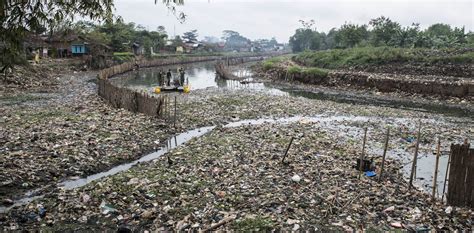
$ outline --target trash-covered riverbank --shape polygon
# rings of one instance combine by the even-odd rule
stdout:
[[[169,127],[161,120],[156,119],[139,114],[134,114],[122,109],[114,109],[103,102],[96,94],[95,73],[62,74],[58,87],[45,93],[31,92],[26,91],[2,96],[0,108],[2,112],[1,120],[0,149],[0,200],[5,200],[7,205],[10,199],[14,199],[25,191],[44,187],[67,177],[83,176],[103,170],[120,163],[134,159],[154,150],[170,135]]]
[[[453,230],[457,229],[472,230],[473,212],[467,209],[448,207],[438,202],[433,204],[430,196],[415,189],[409,190],[396,160],[389,159],[385,165],[386,172],[382,181],[364,176],[359,180],[358,173],[353,167],[360,152],[360,144],[355,142],[361,135],[357,132],[343,133],[345,128],[350,129],[350,125],[364,124],[364,119],[339,124],[337,120],[326,121],[322,118],[320,122],[302,119],[294,123],[284,124],[265,123],[258,125],[247,125],[232,127],[219,127],[202,137],[194,139],[152,162],[141,164],[125,172],[97,181],[78,189],[62,191],[13,211],[6,217],[7,221],[23,220],[23,226],[49,226],[59,230],[71,223],[102,229],[117,226],[134,230],[169,230],[173,231],[206,229],[245,230],[268,230],[272,229],[293,230],[313,229],[322,230],[382,230],[397,229],[420,230]],[[283,163],[282,158],[292,136],[294,140]],[[45,209],[46,215],[41,217],[36,209]],[[10,229],[15,229],[19,225],[12,224]]]
[[[97,97],[94,74],[67,76],[57,93],[43,94],[28,94],[36,98],[18,100],[19,105],[11,104],[13,100],[3,99],[2,107],[7,113],[2,119],[2,125],[6,130],[2,138],[6,143],[5,154],[2,158],[2,176],[10,180],[13,174],[22,174],[12,183],[5,183],[4,194],[11,194],[11,190],[28,190],[50,184],[44,199],[40,198],[25,206],[13,208],[8,214],[0,214],[1,225],[6,229],[13,229],[51,225],[55,228],[80,227],[101,228],[103,223],[112,228],[116,228],[118,223],[127,224],[131,227],[173,228],[182,215],[172,215],[175,222],[165,223],[170,220],[157,219],[159,210],[144,213],[139,211],[152,207],[141,202],[142,191],[118,195],[129,187],[111,185],[100,188],[95,185],[117,179],[133,171],[140,182],[155,162],[144,164],[127,172],[121,173],[74,190],[60,191],[55,187],[62,178],[83,176],[104,170],[112,165],[138,158],[145,152],[159,147],[174,131],[169,122],[109,107]],[[336,128],[313,142],[307,142],[305,151],[313,152],[322,149],[317,140],[329,140],[325,146],[332,148],[346,146],[352,157],[345,158],[342,173],[358,152],[361,142],[360,132],[364,126],[369,126],[368,152],[374,154],[381,146],[384,133],[387,126],[396,128],[390,143],[399,153],[391,158],[391,169],[397,168],[400,176],[404,173],[400,169],[402,160],[412,156],[413,141],[407,140],[414,136],[418,119],[423,121],[421,152],[432,155],[435,141],[439,135],[443,140],[443,150],[446,151],[450,143],[461,142],[466,138],[473,140],[474,128],[471,118],[450,117],[419,111],[375,106],[359,105],[269,93],[265,90],[217,88],[209,88],[193,91],[189,94],[177,94],[177,132],[204,126],[218,126],[216,138],[225,138],[228,133],[232,138],[215,147],[226,158],[238,157],[248,149],[243,148],[250,140],[258,142],[257,137],[264,141],[275,133],[282,135],[286,132],[298,131],[304,134],[313,134],[314,127],[322,127],[321,123],[293,124],[289,127],[277,125],[256,127],[254,136],[218,129],[222,125],[247,119],[276,118],[297,116],[306,117],[322,116],[329,118],[354,119],[349,121],[340,121],[335,124],[348,127]],[[244,217],[217,206],[218,211],[228,211],[228,216],[218,214],[210,220],[199,220],[199,226],[194,222],[190,227],[205,229],[215,223],[223,224],[222,228],[237,229],[263,227],[293,229],[295,224],[286,225],[282,222],[261,215]],[[406,217],[391,217],[395,226],[388,222],[383,223],[363,217],[361,212],[358,216],[349,216],[355,223],[343,221],[343,225],[339,224],[340,218],[333,217],[326,222],[307,223],[308,217],[302,219],[296,228],[325,227],[350,227],[357,229],[357,221],[376,228],[393,227],[418,227],[425,224],[433,227],[435,223],[406,221]],[[204,160],[185,165],[189,167],[202,167],[216,158],[217,152],[210,152],[208,137],[191,140],[189,150],[194,150],[196,140],[202,148],[208,149],[189,152]],[[255,145],[247,157],[257,164],[263,155],[280,154],[289,139],[283,136],[280,142],[267,141],[276,145],[274,149],[257,153],[260,144]],[[130,209],[137,204],[140,209],[111,218],[104,218],[103,212],[115,212],[118,201],[124,198]],[[454,229],[465,227],[468,220],[472,221],[472,214],[459,209],[462,215],[455,215],[462,223],[447,222],[440,227],[448,226]],[[181,189],[170,194],[179,196],[193,190],[183,188],[179,178],[165,177],[163,182]],[[165,163],[175,164],[176,151],[188,150],[188,143],[171,152],[171,160]],[[437,221],[446,217],[441,212],[449,207],[440,205],[435,212],[439,217]],[[432,214],[425,204],[412,211]],[[155,194],[147,197],[153,204],[161,199]],[[392,183],[403,187],[401,178],[395,177]],[[45,216],[36,211],[44,207],[46,212]],[[273,189],[262,189],[263,193],[274,193]],[[402,209],[405,198],[395,206]],[[339,151],[327,151],[328,158]],[[310,207],[307,214],[318,212]],[[142,213],[149,221],[141,221]],[[349,137],[345,142],[339,141],[342,137]],[[93,195],[83,190],[95,190]],[[378,209],[368,209],[379,215]],[[334,158],[334,166],[341,162]],[[101,200],[106,196],[111,203]],[[195,177],[200,179],[201,174],[196,172]],[[234,147],[235,143],[240,143],[241,147]],[[304,176],[296,173],[302,181]],[[222,190],[227,195],[231,190]],[[160,167],[155,174],[161,173]],[[262,163],[271,163],[265,159]],[[219,187],[228,187],[221,183]],[[135,177],[134,173],[127,180]],[[348,198],[342,200],[336,199],[341,203]],[[235,169],[243,169],[236,165]]]

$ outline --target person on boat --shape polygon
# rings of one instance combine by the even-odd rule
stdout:
[[[171,69],[169,69],[166,75],[167,77],[167,86],[171,86],[171,82],[172,76]]]
[[[180,71],[180,85],[183,86],[185,85],[185,73],[184,68],[181,68]]]
[[[164,73],[162,69],[161,68],[158,74],[158,78],[159,84],[160,86],[164,86]]]

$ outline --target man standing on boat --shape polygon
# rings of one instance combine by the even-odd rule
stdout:
[[[164,78],[164,73],[162,69],[161,68],[158,74],[158,78],[159,84],[160,86],[164,86],[165,82],[164,83],[165,79],[164,81],[165,76]]]
[[[169,69],[166,75],[167,75],[167,86],[171,86],[171,82],[172,76],[171,69]]]
[[[180,85],[183,86],[185,85],[185,73],[184,68],[180,68]]]

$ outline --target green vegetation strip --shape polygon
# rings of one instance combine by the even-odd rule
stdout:
[[[337,49],[322,51],[307,51],[299,54],[293,57],[295,61],[308,66],[327,68],[331,69],[361,65],[381,65],[395,63],[405,63],[412,62],[434,64],[442,63],[443,64],[451,63],[456,64],[472,64],[474,61],[474,51],[459,52],[452,50],[411,49],[403,48],[377,47],[362,47],[364,48],[341,49]]]

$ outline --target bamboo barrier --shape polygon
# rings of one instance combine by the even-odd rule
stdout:
[[[465,206],[469,207],[474,208],[474,149],[470,149],[470,144],[458,145],[454,145],[454,143],[451,147],[451,161],[449,169],[449,181],[447,195],[447,200],[449,205],[460,206]]]

